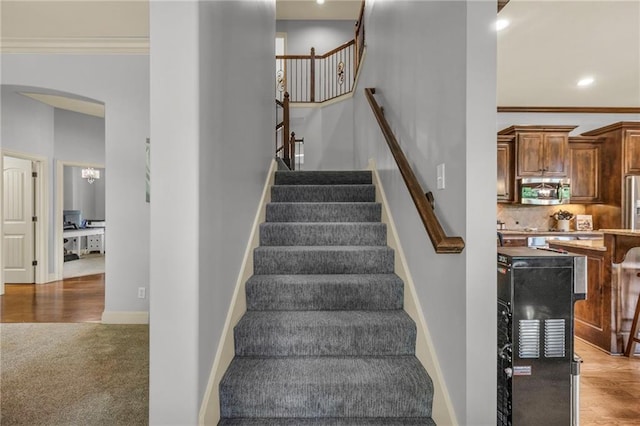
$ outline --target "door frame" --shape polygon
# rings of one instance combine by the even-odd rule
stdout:
[[[90,168],[91,167],[95,169],[106,169],[104,164],[83,162],[79,162],[60,160],[56,160],[56,183],[55,194],[56,198],[55,203],[54,222],[55,244],[54,244],[56,256],[55,272],[56,280],[63,280],[64,257],[63,246],[63,221],[64,199],[64,166]]]
[[[48,237],[50,217],[47,213],[49,212],[49,166],[47,158],[22,152],[6,149],[0,149],[0,166],[4,171],[4,156],[7,156],[31,161],[33,169],[37,172],[38,176],[34,186],[35,201],[34,214],[38,219],[35,223],[34,241],[35,247],[35,255],[38,263],[35,267],[35,271],[34,280],[35,284],[42,284],[51,281],[49,274],[49,258]],[[4,269],[2,249],[0,247],[0,294],[4,294]],[[0,211],[0,234],[4,235],[3,225],[4,219],[4,211]],[[4,197],[3,172],[0,176],[0,197]]]

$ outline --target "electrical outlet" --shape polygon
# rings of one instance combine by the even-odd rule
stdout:
[[[146,288],[142,287],[139,287],[138,290],[138,298],[144,299],[146,296]]]

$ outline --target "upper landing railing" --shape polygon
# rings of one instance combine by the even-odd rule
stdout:
[[[322,55],[317,55],[313,46],[309,55],[276,55],[275,98],[280,101],[284,101],[284,92],[289,93],[291,103],[318,103],[330,100],[353,91],[355,80],[364,49],[364,0],[360,12],[359,18],[355,25],[354,39]]]

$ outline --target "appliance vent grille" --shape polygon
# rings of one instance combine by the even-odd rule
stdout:
[[[545,321],[545,338],[544,349],[545,357],[550,358],[565,357],[565,319],[549,319]]]
[[[540,320],[519,320],[519,348],[518,352],[520,358],[539,358],[540,354]]]

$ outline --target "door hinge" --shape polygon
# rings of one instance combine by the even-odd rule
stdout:
[[[38,265],[38,261],[37,260],[33,260],[35,261],[32,261],[32,266],[36,266]]]
[[[38,220],[37,216],[32,216],[32,222],[37,222]]]
[[[38,177],[38,173],[36,172],[32,172],[32,176],[33,178],[37,178]]]

